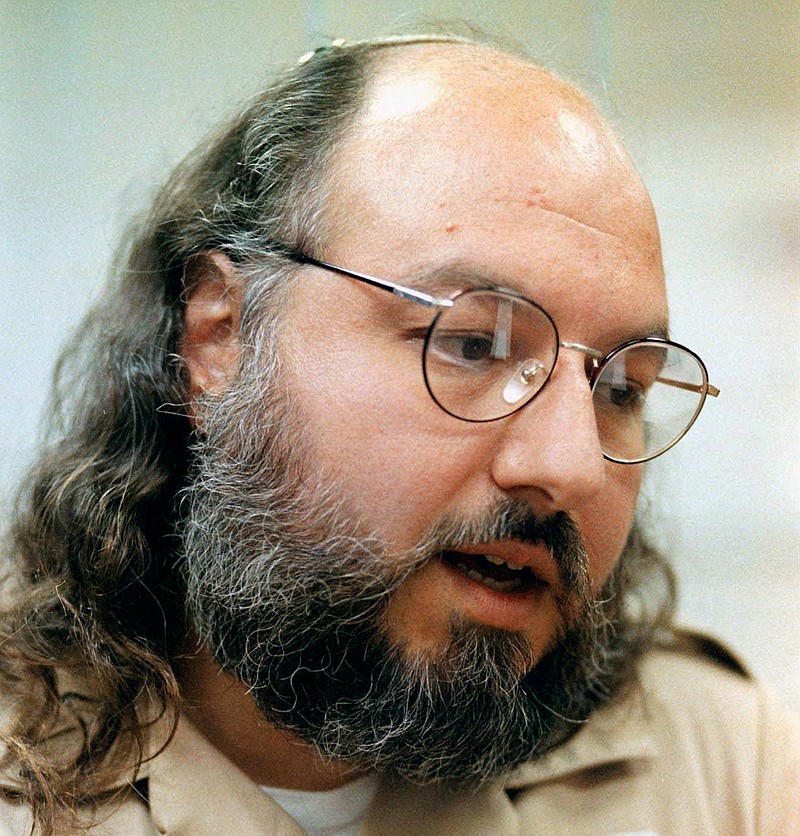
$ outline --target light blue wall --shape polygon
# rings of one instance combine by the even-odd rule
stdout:
[[[774,680],[792,703],[800,706],[800,444],[798,230],[797,10],[786,2],[663,0],[657,3],[588,2],[350,2],[189,2],[98,0],[5,0],[0,5],[0,270],[3,322],[0,332],[0,488],[7,491],[32,450],[49,374],[58,347],[99,288],[114,242],[133,207],[141,206],[155,183],[217,118],[269,77],[274,68],[329,38],[366,36],[428,16],[466,18],[516,39],[542,61],[594,92],[624,135],[653,193],[662,228],[675,334],[705,356],[722,396],[710,405],[691,435],[654,473],[659,507],[684,581],[683,610],[689,619],[713,628],[738,645],[755,669]]]

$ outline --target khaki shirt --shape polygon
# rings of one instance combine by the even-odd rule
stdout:
[[[641,663],[639,685],[597,712],[570,740],[544,757],[469,795],[383,779],[363,824],[360,836],[524,836],[566,834],[570,836],[667,836],[768,834],[772,836],[800,836],[800,733],[769,690],[708,655],[725,656],[718,646],[694,639],[692,648],[653,651]],[[207,740],[184,718],[168,748],[146,766],[135,789],[128,786],[122,798],[102,810],[90,836],[303,836],[304,830]],[[31,821],[25,808],[3,799],[0,803],[0,834],[26,834]]]

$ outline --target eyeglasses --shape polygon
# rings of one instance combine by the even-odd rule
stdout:
[[[655,336],[625,342],[605,354],[578,343],[561,340],[552,317],[536,303],[511,291],[486,288],[459,290],[446,297],[437,297],[393,282],[345,269],[284,247],[282,253],[296,263],[310,265],[383,289],[404,299],[437,309],[425,336],[422,363],[425,384],[433,401],[450,416],[469,422],[490,422],[509,416],[530,402],[545,387],[553,372],[561,348],[584,353],[601,448],[606,460],[635,465],[652,459],[674,446],[688,431],[700,413],[708,395],[716,397],[720,390],[709,384],[706,367],[698,355],[678,343]]]

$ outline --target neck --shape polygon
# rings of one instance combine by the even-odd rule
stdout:
[[[223,671],[204,646],[198,651],[182,655],[173,661],[184,699],[184,712],[211,743],[255,782],[262,785],[304,790],[327,790],[341,786],[363,773],[348,763],[327,760],[311,745],[289,732],[278,729],[264,718],[246,685],[235,676]]]

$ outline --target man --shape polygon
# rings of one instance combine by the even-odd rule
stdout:
[[[667,311],[657,226],[647,193],[615,136],[583,95],[545,71],[479,43],[433,37],[334,45],[306,57],[178,170],[129,244],[117,284],[89,320],[62,368],[65,392],[79,392],[63,439],[35,471],[10,542],[17,569],[7,592],[4,657],[8,712],[4,819],[13,833],[34,818],[44,834],[97,822],[97,833],[244,834],[790,833],[798,826],[798,750],[791,725],[774,702],[717,644],[673,629],[673,576],[634,522],[643,464],[678,442],[714,389],[698,356],[667,338]]]

